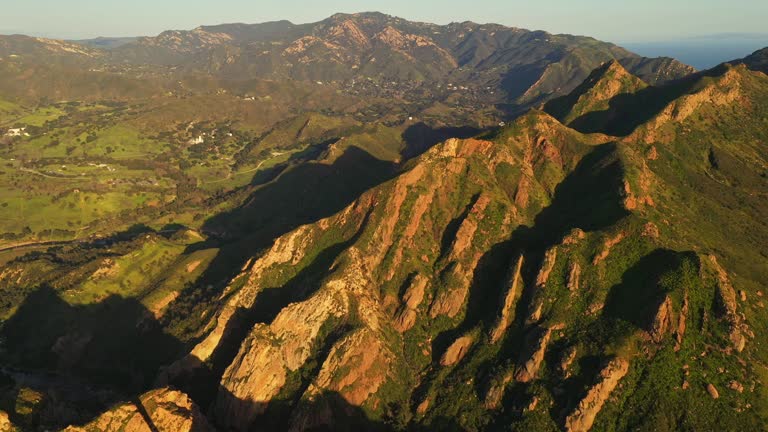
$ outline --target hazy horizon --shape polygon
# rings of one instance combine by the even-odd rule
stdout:
[[[288,20],[295,23],[315,22],[337,13],[352,13],[364,11],[377,11],[410,20],[446,24],[450,22],[472,21],[480,23],[496,23],[508,26],[559,33],[591,36],[605,41],[646,42],[706,36],[727,33],[765,33],[763,17],[768,16],[768,3],[751,0],[735,0],[726,5],[716,0],[685,1],[672,3],[664,0],[649,0],[644,2],[620,3],[604,0],[585,0],[577,3],[560,0],[539,1],[534,4],[522,1],[480,0],[469,2],[454,0],[413,2],[406,0],[375,1],[331,0],[318,4],[295,0],[264,0],[256,4],[242,0],[223,0],[219,2],[168,0],[161,3],[144,0],[108,5],[95,0],[73,0],[57,2],[46,0],[27,0],[6,5],[0,20],[0,34],[23,34],[64,39],[88,39],[100,36],[113,37],[153,36],[165,30],[181,30],[222,23],[255,23],[280,20]]]
[[[322,5],[304,5],[296,0],[264,1],[256,8],[242,0],[224,0],[215,5],[199,1],[185,2],[183,8],[178,0],[172,0],[152,5],[146,0],[137,0],[130,4],[104,6],[94,0],[71,0],[46,6],[52,13],[41,15],[36,4],[47,3],[43,0],[29,0],[8,6],[0,20],[0,34],[17,34],[67,40],[153,36],[167,30],[190,30],[199,26],[232,23],[256,23],[285,20],[298,24],[320,21],[336,13],[355,13],[365,11],[377,11],[409,20],[443,24],[466,21],[501,24],[506,26],[564,34],[582,35],[617,44],[644,56],[654,57],[661,56],[672,57],[700,69],[708,68],[723,62],[742,57],[768,45],[768,36],[759,17],[768,15],[768,2],[759,4],[750,0],[737,0],[724,9],[713,0],[700,1],[688,7],[678,4],[671,6],[659,0],[645,1],[641,8],[636,4],[620,5],[604,0],[586,0],[577,4],[549,0],[533,5],[516,1],[476,0],[469,9],[466,3],[453,0],[441,2],[438,8],[434,0],[414,4],[401,0],[387,2],[371,1],[330,0]],[[57,20],[50,22],[45,18],[55,16]],[[723,9],[713,14],[713,7]]]

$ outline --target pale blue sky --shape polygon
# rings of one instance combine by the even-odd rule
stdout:
[[[86,38],[100,36],[154,35],[165,29],[190,29],[202,24],[233,22],[251,23],[283,19],[299,23],[316,21],[338,12],[379,11],[409,19],[439,23],[469,20],[482,23],[491,22],[531,29],[540,29],[552,32],[588,35],[614,42],[666,40],[690,36],[729,32],[752,33],[765,33],[768,19],[768,0],[478,0],[323,0],[319,1],[279,0],[122,0],[118,1],[78,0],[0,0],[0,34],[20,33],[63,38]]]

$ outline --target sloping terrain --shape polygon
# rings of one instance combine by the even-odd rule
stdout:
[[[742,63],[746,65],[752,70],[760,71],[768,74],[768,48],[763,48],[744,58],[733,63]]]
[[[175,284],[147,285],[139,305],[111,303],[126,314],[128,336],[135,321],[141,340],[156,339],[155,357],[137,368],[125,336],[120,350],[105,350],[110,340],[87,326],[99,322],[100,304],[75,306],[69,294],[88,304],[82,279],[126,277],[117,259],[86,270],[101,252],[76,264],[61,251],[57,261],[40,254],[6,264],[4,278],[25,287],[33,283],[32,269],[51,262],[48,275],[34,271],[55,288],[37,292],[17,310],[2,331],[7,352],[33,359],[50,349],[49,367],[97,377],[98,353],[111,353],[125,365],[126,389],[172,385],[183,390],[208,413],[211,425],[224,430],[360,430],[446,429],[451,430],[760,430],[765,425],[765,322],[763,296],[768,261],[766,128],[761,122],[768,110],[768,77],[741,67],[728,67],[698,77],[687,89],[623,138],[602,133],[582,134],[541,111],[532,111],[505,127],[474,139],[447,139],[406,164],[402,173],[356,197],[326,218],[288,230],[265,249],[240,262],[234,274],[218,273],[225,283],[204,286],[194,282],[168,300],[160,294]],[[182,274],[215,280],[212,270],[224,250],[207,252],[191,237],[172,240],[193,245],[170,260],[153,264],[164,275],[169,262]],[[43,306],[52,311],[85,308],[50,329],[48,339],[27,342],[24,320],[37,315]],[[570,97],[583,116],[604,106],[599,91],[588,101],[583,87]],[[147,241],[140,236],[111,244],[129,251]],[[597,81],[604,85],[632,78],[620,73]],[[32,420],[14,412],[15,423]]]
[[[214,406],[215,421],[240,431],[269,422],[298,431],[321,425],[355,428],[349,406],[359,407],[383,428],[409,424],[445,429],[483,429],[507,424],[521,430],[676,429],[759,429],[764,422],[762,400],[765,351],[750,341],[762,337],[762,281],[766,272],[765,179],[766,157],[763,126],[745,130],[739,116],[729,116],[718,95],[732,85],[741,89],[726,108],[759,119],[766,106],[766,77],[732,68],[699,81],[696,92],[673,101],[673,112],[688,114],[663,127],[671,129],[659,140],[638,132],[625,140],[574,133],[543,113],[531,113],[488,140],[450,140],[428,151],[407,173],[367,193],[338,215],[298,229],[277,240],[271,250],[251,263],[225,291],[226,305],[211,324],[212,331],[185,358],[168,369],[171,378],[215,363],[226,346],[230,329],[254,326],[224,372]],[[704,121],[717,118],[720,122],[702,129],[731,134],[727,140],[702,141],[695,133]],[[737,215],[731,215],[725,194],[747,203]],[[738,181],[721,160],[756,176]],[[664,119],[665,107],[650,124],[656,126]]]
[[[768,421],[768,355],[764,298],[768,274],[768,77],[746,61],[679,78],[689,70],[671,61],[643,59],[597,40],[469,23],[434,26],[374,14],[338,15],[316,24],[222,25],[128,41],[107,51],[78,46],[93,65],[61,53],[68,60],[40,62],[52,42],[23,37],[6,46],[0,65],[20,80],[31,70],[50,70],[51,91],[38,82],[22,90],[18,80],[0,86],[24,95],[0,100],[2,170],[0,272],[0,430],[69,431],[436,430],[600,431],[605,430],[764,430]],[[74,103],[41,99],[96,91],[65,83],[91,83],[88,73],[142,84]],[[476,98],[436,97],[423,104],[400,84],[429,81],[458,94],[474,86],[502,94]],[[496,102],[523,107],[534,102],[539,106],[498,125]],[[344,87],[364,75],[367,89]],[[34,58],[8,57],[26,48]]]

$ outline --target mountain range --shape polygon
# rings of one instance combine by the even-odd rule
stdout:
[[[145,65],[167,66],[182,74],[200,73],[229,81],[243,81],[253,79],[322,81],[344,85],[364,79],[405,81],[417,86],[426,86],[435,91],[435,87],[468,87],[485,101],[527,106],[557,94],[568,93],[595,68],[605,61],[617,59],[632,72],[653,84],[676,79],[692,72],[692,68],[668,58],[647,59],[616,46],[589,38],[467,22],[442,26],[408,21],[378,13],[353,14],[338,14],[317,23],[297,25],[284,21],[256,24],[229,24],[214,26],[202,26],[190,31],[166,31],[157,36],[123,40],[98,39],[78,42],[83,48],[71,43],[35,38],[17,37],[5,38],[0,46],[0,55],[23,55],[33,63],[40,52],[47,52],[46,62],[52,57],[73,59],[91,65],[109,65],[130,68]]]
[[[0,37],[0,155],[2,159],[0,271],[0,432],[23,430],[112,431],[413,430],[601,431],[606,430],[765,430],[768,419],[768,356],[764,297],[768,273],[768,52],[764,50],[701,72],[672,59],[641,57],[614,45],[589,38],[470,23],[441,26],[366,13],[336,15],[318,23],[225,24],[126,40],[59,41],[18,36]]]

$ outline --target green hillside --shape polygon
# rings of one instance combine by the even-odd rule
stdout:
[[[768,323],[764,303],[768,266],[768,76],[761,71],[760,53],[699,73],[671,59],[647,59],[595,39],[465,22],[441,26],[368,13],[336,15],[319,23],[226,24],[133,39],[68,42],[0,35],[0,358],[0,431],[255,431],[259,430],[504,431],[758,431],[768,425]]]

